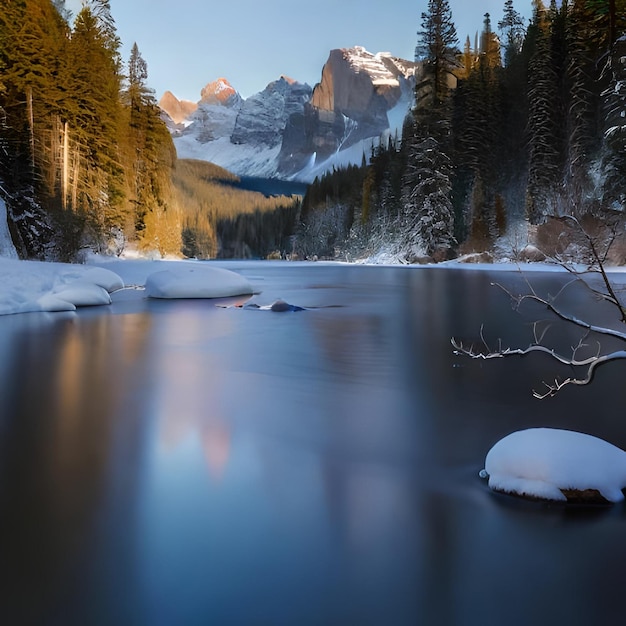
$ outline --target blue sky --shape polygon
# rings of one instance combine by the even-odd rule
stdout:
[[[130,48],[135,40],[148,65],[149,83],[159,98],[165,90],[171,90],[178,98],[198,101],[203,85],[224,75],[245,98],[261,90],[282,74],[313,85],[319,80],[330,49],[362,45],[371,52],[388,51],[399,57],[413,59],[421,13],[426,10],[428,0],[316,0],[312,2],[299,2],[292,0],[109,0],[123,46],[123,56],[127,60]],[[473,43],[475,32],[481,30],[484,12],[490,12],[494,29],[502,16],[504,0],[449,0],[460,43],[469,35]],[[528,20],[531,16],[531,0],[515,0],[514,6]],[[75,14],[80,8],[81,0],[66,0],[66,4]]]

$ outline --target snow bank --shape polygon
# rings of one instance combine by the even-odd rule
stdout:
[[[116,272],[102,267],[46,262],[20,261],[0,257],[0,315],[30,312],[72,311],[79,307],[111,304],[110,294],[126,286],[120,274],[129,279],[136,279],[135,287],[141,287],[145,281],[147,296],[154,298],[217,298],[253,294],[253,288],[247,279],[233,271],[197,263],[149,261],[121,261],[106,264],[113,266]]]
[[[111,303],[110,293],[125,286],[120,276],[110,270],[69,264],[22,261],[0,258],[0,314],[9,314],[42,311],[70,311],[82,306],[93,306]]]
[[[597,490],[608,502],[618,502],[624,499],[621,489],[626,487],[626,452],[599,438],[573,431],[545,428],[536,428],[511,433],[493,446],[486,458],[485,469],[480,476],[489,476],[489,487],[496,491],[543,499],[562,501],[567,499],[562,490],[573,491]]]
[[[192,267],[181,265],[180,267],[164,270],[150,274],[146,281],[146,295],[153,298],[218,298],[252,294],[253,290],[248,280],[239,274],[226,269],[196,265]]]
[[[0,257],[4,257],[8,258],[17,259],[18,257],[10,235],[8,227],[6,205],[3,199],[0,197]]]

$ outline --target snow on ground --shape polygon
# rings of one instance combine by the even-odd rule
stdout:
[[[74,310],[78,306],[100,305],[110,303],[109,293],[125,286],[122,279],[115,273],[105,269],[79,265],[26,261],[4,258],[0,258],[0,314],[11,314],[20,312]]]
[[[8,227],[6,206],[4,200],[0,197],[0,257],[17,259],[18,256],[10,236]]]
[[[0,315],[45,311],[73,311],[78,307],[111,304],[110,294],[127,286],[141,289],[145,284],[145,296],[159,298],[220,298],[254,293],[249,281],[236,272],[191,261],[150,261],[144,260],[112,262],[100,257],[93,257],[88,260],[92,265],[83,265],[13,260],[0,257]]]
[[[626,487],[626,452],[602,439],[578,432],[547,428],[534,428],[512,433],[495,444],[487,454],[484,471],[481,476],[489,475],[489,485],[493,490],[536,498],[559,501],[565,501],[566,497],[561,490],[573,490],[577,491],[596,490],[609,502],[618,502],[624,499],[621,489]]]
[[[149,282],[149,277],[157,273],[162,275],[152,277],[146,295],[163,298],[202,298],[227,297],[253,293],[253,288],[241,275],[234,272],[222,274],[226,270],[198,261],[131,259],[122,259],[94,256],[87,258],[87,265],[26,261],[0,257],[0,315],[37,311],[73,310],[78,306],[105,304],[109,302],[108,294],[126,286],[142,288]],[[526,273],[551,271],[566,272],[560,265],[543,263],[499,263],[467,264],[451,261],[425,267],[443,269],[447,268],[462,269],[468,271],[513,271]],[[626,272],[626,267],[609,267],[608,271],[620,285]],[[387,255],[384,264],[416,270],[423,266],[397,264],[394,255]],[[370,260],[363,263],[378,265],[384,259],[378,258],[374,263]],[[288,262],[293,266],[309,262]],[[212,277],[204,272],[213,271]]]

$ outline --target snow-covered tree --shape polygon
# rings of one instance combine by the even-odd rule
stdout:
[[[451,87],[456,81],[452,71],[458,67],[457,60],[458,51],[456,31],[447,0],[429,0],[427,12],[422,14],[422,29],[418,34],[416,57],[423,62],[423,74],[416,84],[416,102],[413,110],[411,123],[406,125],[403,140],[407,163],[403,178],[403,197],[409,238],[412,244],[438,259],[445,258],[453,244],[454,218],[451,196],[451,123]]]
[[[604,140],[602,164],[603,180],[603,205],[607,208],[622,212],[626,211],[626,34],[615,42],[605,70],[609,75],[609,84],[602,95],[605,112]]]
[[[526,203],[527,217],[532,224],[540,223],[552,211],[551,202],[557,183],[560,179],[560,145],[558,125],[559,105],[558,78],[552,58],[552,34],[551,23],[546,9],[541,0],[534,0],[535,6],[532,25],[535,47],[530,61],[528,90],[529,100],[528,129],[529,169]]]

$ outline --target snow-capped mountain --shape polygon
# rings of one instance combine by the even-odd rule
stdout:
[[[274,177],[307,181],[335,166],[361,162],[363,153],[369,154],[372,143],[386,133],[401,130],[402,122],[413,101],[413,89],[417,64],[383,53],[373,54],[361,47],[332,50],[322,72],[321,81],[313,88],[283,76],[268,85],[263,91],[244,100],[226,79],[218,79],[204,88],[196,108],[181,118],[181,113],[190,103],[180,103],[169,91],[159,103],[166,117],[179,157],[211,161],[239,175]]]

